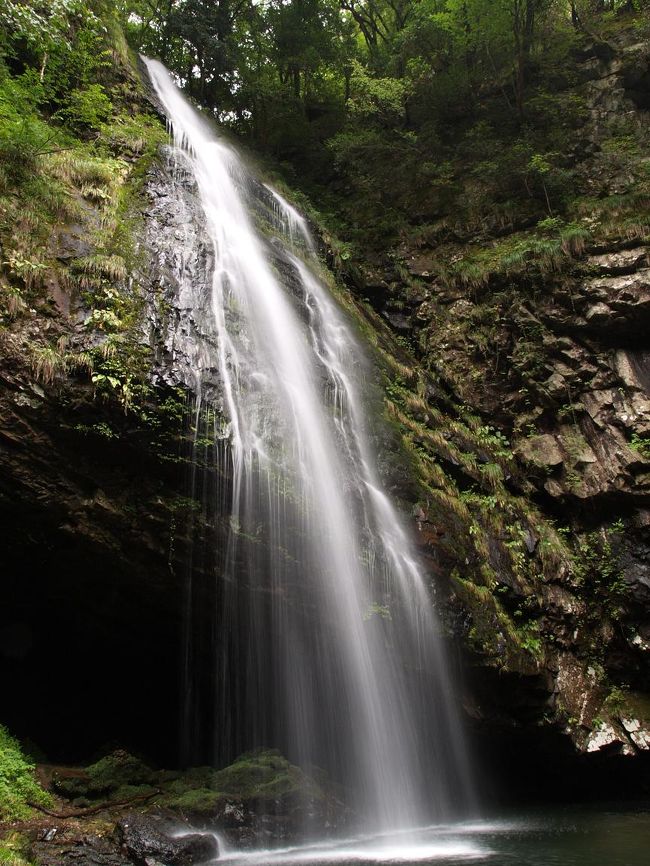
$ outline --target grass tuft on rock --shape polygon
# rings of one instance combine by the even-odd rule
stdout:
[[[26,852],[27,845],[26,839],[22,834],[16,833],[12,833],[0,841],[0,866],[32,866],[31,862],[28,858]]]

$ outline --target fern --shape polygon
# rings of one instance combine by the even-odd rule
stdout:
[[[49,346],[37,346],[32,349],[31,365],[35,376],[45,384],[52,384],[59,375],[67,372],[67,361],[65,356],[59,349]]]

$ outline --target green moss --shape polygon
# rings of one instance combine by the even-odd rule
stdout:
[[[604,702],[604,706],[612,715],[619,716],[623,713],[627,705],[627,695],[623,689],[616,687],[612,687]]]
[[[0,725],[0,820],[6,821],[23,819],[29,817],[31,813],[30,803],[44,806],[51,805],[51,797],[37,782],[34,777],[34,766],[25,756],[18,742],[9,733],[6,728]]]
[[[129,154],[139,157],[145,157],[145,163],[137,168],[140,174],[156,154],[159,146],[166,140],[166,134],[164,128],[156,118],[147,114],[128,114],[124,112],[120,112],[101,128],[101,139],[110,150],[120,155]]]
[[[447,285],[464,287],[476,290],[488,286],[494,279],[518,276],[525,274],[546,276],[551,273],[567,270],[584,251],[590,232],[585,225],[574,223],[566,224],[559,218],[553,221],[552,231],[548,231],[550,220],[546,220],[539,224],[536,231],[510,235],[504,239],[477,248],[471,247],[450,265],[440,265],[439,276]]]
[[[478,586],[468,580],[462,578],[456,571],[452,576],[452,583],[455,591],[472,616],[472,622],[468,637],[475,650],[489,659],[497,667],[507,670],[526,672],[536,669],[543,649],[536,624],[531,622],[517,626],[498,600],[491,589],[485,586]]]
[[[214,783],[217,788],[228,794],[245,799],[257,799],[274,798],[303,789],[311,787],[314,783],[298,768],[292,765],[276,750],[246,752],[231,765],[215,774]]]
[[[650,235],[650,178],[639,177],[631,191],[609,195],[601,198],[585,197],[576,198],[571,205],[570,212],[589,226],[593,236],[601,242],[611,242],[623,239],[647,239]]]
[[[121,750],[108,755],[84,770],[82,774],[72,776],[54,775],[53,786],[58,793],[70,798],[84,798],[90,800],[105,797],[113,799],[125,799],[147,791],[156,778],[154,772],[140,760],[126,752]]]
[[[205,788],[192,788],[176,794],[166,794],[159,802],[168,808],[185,812],[192,812],[209,814],[215,812],[224,801],[224,795],[217,791]]]
[[[164,786],[164,794],[157,802],[173,809],[204,812],[214,811],[224,799],[251,801],[270,801],[297,796],[322,798],[326,795],[324,789],[299,768],[293,765],[276,750],[256,750],[242,755],[226,768],[218,770],[206,767],[193,769],[181,774]]]

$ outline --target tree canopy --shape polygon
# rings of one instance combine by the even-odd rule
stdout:
[[[96,127],[108,113],[105,72],[116,59],[108,29],[119,20],[132,48],[165,61],[189,95],[238,135],[283,166],[295,185],[318,186],[321,204],[331,194],[347,200],[349,222],[394,232],[405,212],[411,218],[442,211],[454,195],[452,164],[464,154],[477,174],[473,188],[457,206],[477,209],[482,187],[490,186],[497,199],[506,203],[524,192],[551,214],[569,188],[562,158],[571,130],[579,124],[584,110],[572,89],[570,55],[585,40],[605,42],[617,19],[649,8],[648,0],[0,0],[0,53],[12,73],[28,75],[39,105],[79,129]]]

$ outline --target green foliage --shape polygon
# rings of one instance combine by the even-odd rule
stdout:
[[[8,273],[18,281],[23,284],[26,289],[32,288],[39,278],[47,269],[47,265],[42,262],[30,260],[24,257],[22,253],[18,251],[9,251],[7,260],[1,262],[7,269]],[[23,306],[20,302],[22,295],[20,288],[13,286],[15,302],[10,306],[11,312],[16,312]]]
[[[74,430],[84,435],[96,435],[108,441],[119,438],[119,434],[114,430],[105,422],[100,422],[96,424],[90,425],[76,424]]]
[[[120,350],[107,355],[115,343],[108,340],[94,352],[93,372],[91,378],[98,395],[104,399],[115,400],[121,404],[125,412],[131,410],[137,412],[143,420],[147,420],[146,405],[154,390],[148,381],[150,354],[149,348],[137,343],[130,334],[127,340],[118,343]]]
[[[251,140],[256,149],[272,156],[292,182],[317,195],[345,226],[346,239],[381,250],[407,232],[424,233],[424,225],[435,226],[436,234],[496,233],[541,221],[533,249],[513,251],[512,264],[538,257],[547,273],[567,263],[563,258],[580,255],[591,227],[581,224],[568,228],[568,211],[582,183],[573,156],[583,125],[591,120],[584,98],[574,89],[580,78],[576,58],[584,48],[586,30],[613,26],[605,13],[623,13],[611,4],[583,4],[561,4],[548,0],[344,0],[272,0],[264,4],[177,0],[155,5],[145,0],[119,0],[120,12],[134,47],[160,57],[177,72],[188,92],[226,125]],[[456,270],[460,285],[484,286],[486,271],[481,262],[467,261]],[[622,129],[611,140],[611,154],[642,145],[631,129]],[[641,232],[638,220],[627,227],[629,233]],[[627,19],[642,17],[641,7],[633,14],[626,8]]]
[[[639,433],[633,433],[630,442],[630,448],[635,451],[645,460],[650,460],[650,437],[638,434]]]
[[[540,635],[538,623],[531,621],[520,626],[517,630],[520,643],[524,650],[535,656],[541,656],[543,648],[542,640]]]
[[[6,22],[6,30],[0,42],[0,238],[3,248],[2,265],[3,303],[0,312],[7,320],[30,315],[40,307],[45,281],[67,282],[70,276],[54,256],[50,241],[54,227],[67,222],[82,222],[89,209],[80,203],[84,200],[96,208],[105,235],[117,231],[116,218],[128,165],[109,156],[102,136],[115,108],[105,85],[94,79],[107,69],[109,20],[94,13],[110,17],[107,6],[75,0],[43,0],[34,6],[0,0],[0,18]],[[33,356],[36,375],[50,382],[57,367],[63,373],[66,361],[54,346],[35,346]],[[92,144],[85,143],[82,138],[91,134],[95,137]],[[149,134],[151,121],[139,124]],[[117,76],[128,73],[113,70],[112,86]]]
[[[479,470],[486,480],[489,486],[495,489],[503,479],[504,476],[502,468],[496,463],[487,463],[482,465],[481,465]]]
[[[490,425],[481,425],[475,432],[477,440],[481,445],[487,446],[493,449],[495,456],[505,458],[512,458],[512,451],[508,439],[501,431]]]
[[[77,292],[90,310],[85,324],[95,348],[77,344],[71,350],[54,330],[48,341],[46,331],[26,347],[34,376],[47,386],[61,385],[70,374],[91,376],[98,395],[115,401],[126,410],[136,409],[145,421],[152,392],[148,379],[150,357],[138,331],[143,303],[137,282],[128,278],[136,263],[134,224],[138,191],[150,161],[166,134],[158,119],[144,111],[131,62],[110,4],[99,0],[42,0],[32,5],[0,0],[0,19],[7,23],[0,41],[0,239],[3,251],[0,273],[0,326],[50,310],[45,288],[53,283],[73,296]],[[94,247],[93,254],[62,264],[50,239],[69,223],[81,225]]]
[[[70,93],[67,106],[59,113],[66,119],[70,127],[79,132],[97,131],[101,129],[103,124],[111,117],[113,110],[113,104],[101,84],[91,84],[82,89],[75,89]]]
[[[376,121],[388,126],[394,126],[404,122],[407,91],[407,83],[403,80],[389,77],[381,78],[370,75],[359,62],[355,61],[352,65],[352,72],[350,80],[351,97],[348,104],[348,109],[353,117],[366,121]]]
[[[51,805],[51,796],[39,786],[34,777],[34,766],[24,755],[18,742],[9,733],[6,728],[0,725],[0,821],[22,820],[29,817],[31,813],[30,804],[37,804],[43,806]]]
[[[37,109],[39,89],[34,87],[33,75],[27,73],[12,78],[0,57],[0,194],[13,189],[30,180],[38,169],[42,157],[60,144],[61,136],[44,122],[38,114]]]
[[[575,264],[575,259],[581,257],[590,234],[586,228],[574,223],[567,224],[559,218],[554,217],[542,221],[537,225],[538,232],[511,235],[502,241],[496,241],[490,245],[467,253],[446,265],[440,266],[440,277],[446,284],[465,287],[475,290],[484,289],[492,283],[497,283],[504,278],[524,274],[536,274],[547,275],[565,270]]]
[[[608,711],[610,713],[615,716],[620,716],[626,708],[628,700],[628,696],[624,690],[618,687],[613,687],[605,699],[604,705]]]
[[[106,41],[105,21],[94,10],[100,5],[89,0],[39,0],[32,4],[19,3],[14,0],[0,0],[0,20],[3,24],[2,52],[11,67],[32,75],[33,89],[40,102],[55,110],[74,110],[74,105],[87,87],[97,87],[93,79],[104,69],[110,66],[111,54]],[[76,94],[69,103],[70,94]]]
[[[48,345],[36,345],[32,347],[32,367],[35,377],[47,385],[51,385],[59,375],[64,374],[67,370],[67,366],[65,354],[59,347],[55,347]]]
[[[627,589],[623,576],[619,559],[618,548],[624,527],[622,521],[617,521],[607,528],[589,533],[578,539],[573,571],[575,583],[579,592],[588,602],[588,617],[596,621],[603,613],[615,619],[620,617]]]
[[[162,125],[157,119],[146,114],[139,113],[135,115],[121,111],[116,113],[115,109],[109,120],[101,126],[101,137],[111,152],[123,155],[130,153],[136,156],[143,156],[147,157],[142,166],[148,165],[148,160],[156,156],[159,146],[166,141],[165,131]]]

